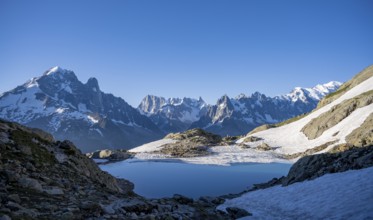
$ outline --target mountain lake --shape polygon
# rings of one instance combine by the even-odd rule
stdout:
[[[101,169],[116,177],[127,179],[135,184],[135,193],[148,198],[152,198],[171,197],[175,194],[179,194],[197,199],[201,196],[218,196],[233,193],[238,193],[250,188],[253,184],[266,182],[274,178],[278,178],[287,174],[292,164],[272,163],[247,163],[233,164],[229,166],[191,164],[171,161],[147,161],[139,160],[137,161],[125,161],[103,165],[99,165]]]

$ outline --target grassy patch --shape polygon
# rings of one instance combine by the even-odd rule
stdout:
[[[40,164],[49,164],[51,165],[56,163],[55,157],[54,157],[52,153],[51,153],[41,145],[42,143],[47,144],[45,140],[31,133],[17,129],[11,132],[11,137],[15,142],[16,145],[22,145],[30,148],[34,159],[36,163]]]

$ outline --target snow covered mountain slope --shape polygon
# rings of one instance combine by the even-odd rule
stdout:
[[[51,133],[58,139],[68,139],[74,142],[82,151],[93,151],[97,149],[108,148],[127,148],[131,147],[160,138],[164,135],[153,122],[141,114],[122,99],[106,93],[102,92],[99,87],[98,82],[95,78],[90,78],[86,84],[81,83],[76,76],[73,71],[63,69],[59,67],[54,67],[44,73],[42,76],[33,78],[24,84],[12,90],[0,95],[0,117],[6,120],[13,121],[32,127],[39,128]]]
[[[240,197],[227,201],[217,208],[223,211],[228,207],[235,207],[242,208],[253,214],[253,216],[242,218],[243,219],[373,219],[373,212],[371,205],[373,202],[373,167],[357,170],[352,170],[341,173],[329,174],[310,181],[306,181],[290,185],[286,187],[277,186],[261,190],[258,190],[244,194]]]
[[[297,154],[313,149],[313,153],[329,151],[335,146],[342,144],[348,144],[356,146],[366,146],[373,143],[373,65],[363,71],[346,84],[355,86],[345,87],[333,94],[329,98],[335,95],[339,96],[328,104],[322,106],[304,117],[282,126],[250,134],[246,137],[240,140],[239,143],[244,143],[247,147],[252,148],[265,145],[273,150],[273,152],[281,154]],[[359,79],[361,75],[366,76],[364,81],[360,80],[358,84],[354,82]]]
[[[236,98],[230,98],[226,95],[220,98],[215,105],[209,106],[206,114],[197,121],[192,124],[190,128],[201,128],[207,131],[222,135],[222,136],[231,135],[241,135],[245,134],[256,127],[265,124],[271,124],[280,122],[288,119],[311,111],[316,107],[318,102],[326,95],[331,93],[337,90],[342,83],[333,81],[322,85],[318,85],[312,88],[304,88],[296,87],[293,91],[288,94],[274,97],[269,97],[257,92],[249,96],[241,95]]]
[[[197,99],[187,98],[179,99],[181,98],[171,98],[167,99],[160,97],[148,95],[142,101],[138,107],[138,110],[144,115],[148,116],[160,129],[166,133],[177,132],[186,130],[192,123],[198,120],[201,116],[205,114],[207,110],[206,108],[207,104],[201,98]]]

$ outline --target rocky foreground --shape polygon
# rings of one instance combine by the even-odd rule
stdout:
[[[32,129],[13,123],[0,121],[0,219],[132,219],[232,219],[252,215],[243,209],[232,207],[227,207],[225,212],[215,209],[218,205],[223,204],[225,200],[236,197],[241,195],[234,195],[218,197],[202,197],[198,200],[194,200],[181,195],[175,195],[171,198],[153,199],[146,199],[133,192],[134,185],[128,181],[115,178],[102,170],[90,159],[79,151],[70,141],[54,141],[52,136],[38,129]],[[258,184],[249,191],[280,185],[287,186],[297,182],[314,179],[329,173],[343,172],[352,169],[359,169],[373,166],[373,146],[363,147],[346,146],[337,153],[320,154],[304,157],[294,164],[287,176],[262,184]],[[103,151],[96,153],[95,157],[106,156],[113,160],[126,158],[131,156],[128,152],[122,151],[115,152]],[[194,143],[225,143],[222,139],[212,137],[205,139],[200,136]],[[173,138],[190,141],[186,134],[176,134]],[[201,132],[197,130],[193,132]]]
[[[233,208],[227,213],[215,210],[216,206],[224,202],[224,199],[205,197],[195,200],[179,195],[169,198],[149,200],[137,195],[133,191],[133,184],[123,179],[117,179],[105,172],[101,171],[95,163],[80,152],[70,141],[54,141],[52,136],[40,130],[32,129],[13,123],[0,120],[0,219],[232,219],[243,216],[248,215],[246,211]]]

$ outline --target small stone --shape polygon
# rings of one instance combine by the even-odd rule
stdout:
[[[21,203],[21,200],[18,194],[12,194],[7,197],[12,201],[17,203]]]
[[[26,169],[31,171],[34,172],[36,171],[36,168],[29,162],[27,162],[25,166]]]
[[[42,192],[43,190],[41,185],[37,180],[32,178],[23,177],[19,179],[18,182],[22,187],[33,189],[37,191]]]
[[[173,199],[174,199],[178,202],[182,204],[188,204],[193,203],[193,199],[187,197],[182,195],[176,194],[174,194]]]
[[[11,210],[8,208],[3,207],[1,208],[0,209],[0,213],[11,213]]]
[[[110,206],[101,206],[105,214],[115,214],[115,210]]]
[[[8,170],[5,171],[5,176],[8,180],[10,182],[17,182],[19,180],[20,176],[18,173]]]
[[[23,207],[17,203],[10,201],[5,205],[5,206],[11,210],[12,211],[16,211],[24,209],[24,207]]]
[[[63,190],[57,187],[54,187],[50,189],[45,189],[44,192],[48,193],[50,195],[62,195],[64,194]]]
[[[66,220],[71,219],[75,218],[74,217],[74,213],[73,213],[69,211],[65,212],[60,216],[60,220],[61,219],[65,220],[66,218]]]
[[[1,217],[0,215],[0,220],[11,220],[11,218],[7,215],[2,215]]]

